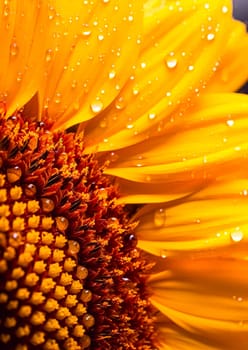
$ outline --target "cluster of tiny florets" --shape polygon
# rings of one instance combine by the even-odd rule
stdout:
[[[22,114],[19,112],[7,119],[2,115],[0,121],[0,305],[1,309],[0,328],[0,343],[5,349],[22,350],[31,350],[37,348],[46,350],[117,349],[152,349],[154,341],[153,311],[147,296],[146,281],[147,265],[136,245],[136,238],[122,206],[116,204],[117,194],[116,188],[102,175],[102,169],[92,155],[85,155],[83,151],[83,138],[72,133],[52,132],[42,123],[24,121]]]

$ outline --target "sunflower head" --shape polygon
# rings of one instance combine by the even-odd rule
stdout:
[[[103,176],[101,168],[93,156],[84,156],[82,137],[62,132],[51,133],[45,123],[24,121],[21,111],[16,114],[6,119],[3,113],[0,122],[0,154],[1,164],[0,187],[0,301],[2,308],[0,327],[0,342],[10,349],[21,350],[32,349],[38,346],[43,350],[70,349],[77,350],[92,347],[96,349],[114,349],[120,344],[128,348],[135,343],[137,349],[149,349],[154,340],[154,316],[145,285],[146,279],[145,275],[149,268],[136,246],[137,240],[133,231],[134,225],[128,224],[128,219],[122,207],[116,204],[118,194],[116,188]]]

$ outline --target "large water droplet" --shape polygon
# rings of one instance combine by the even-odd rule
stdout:
[[[213,33],[209,33],[207,36],[207,40],[209,41],[213,41],[215,38],[215,34]]]
[[[235,122],[233,121],[235,120],[230,119],[228,120],[227,120],[226,124],[231,127],[233,126]]]
[[[101,112],[103,108],[103,103],[100,101],[93,101],[95,102],[91,103],[90,107],[91,107],[92,112],[97,113]]]
[[[240,242],[243,238],[243,232],[238,229],[234,231],[233,231],[230,236],[231,236],[232,241],[236,242]]]
[[[161,209],[156,210],[154,216],[154,223],[156,227],[163,227],[165,223],[166,219],[166,214],[164,209],[163,208],[159,208]]]
[[[176,68],[176,67],[178,63],[177,59],[176,58],[172,56],[173,57],[167,57],[165,63],[166,61],[166,64],[169,69],[173,69]]]
[[[156,118],[156,114],[154,113],[149,113],[148,116],[149,119],[152,120]]]

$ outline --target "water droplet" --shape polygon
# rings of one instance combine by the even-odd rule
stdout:
[[[53,53],[52,49],[48,49],[46,52],[45,58],[46,62],[50,62],[52,58],[52,53]]]
[[[176,67],[178,63],[177,59],[176,58],[172,56],[171,58],[171,56],[166,59],[166,64],[169,69],[172,69],[176,68]]]
[[[78,242],[74,240],[68,240],[68,249],[67,253],[72,256],[77,254],[80,250],[80,246]]]
[[[209,33],[207,36],[207,40],[210,41],[214,40],[215,36],[215,34],[213,33]]]
[[[10,183],[13,183],[17,181],[21,178],[22,174],[22,171],[20,167],[18,166],[14,166],[16,167],[8,168],[7,171],[7,178]]]
[[[16,79],[19,84],[22,80],[23,76],[24,75],[20,72],[17,73],[17,78]]]
[[[74,90],[76,88],[77,84],[77,80],[73,79],[75,80],[72,80],[71,86]]]
[[[167,251],[163,249],[162,249],[160,253],[161,258],[166,259],[168,255],[167,256]]]
[[[156,210],[154,216],[154,223],[156,227],[160,227],[164,226],[166,218],[166,214],[164,209],[163,208],[159,208],[161,209]]]
[[[145,69],[146,67],[146,63],[145,62],[141,62],[140,66],[141,66],[142,69]]]
[[[49,198],[43,198],[41,199],[42,207],[43,211],[46,212],[50,212],[54,209],[55,205],[53,200]]]
[[[90,105],[92,112],[97,113],[101,112],[103,108],[103,103],[100,101],[96,101],[94,102]]]
[[[121,96],[119,97],[115,100],[115,107],[119,110],[123,109],[124,107],[125,109],[125,102],[123,97]]]
[[[85,314],[83,317],[83,321],[82,319],[83,324],[86,328],[90,328],[91,327],[95,324],[95,320],[93,316],[89,314]]]
[[[69,225],[68,219],[62,216],[57,216],[55,220],[56,220],[56,225],[58,229],[58,230],[63,231],[67,229]]]
[[[106,128],[107,124],[107,122],[106,118],[105,118],[101,120],[99,125],[100,125],[101,128]]]
[[[243,238],[243,232],[238,229],[237,230],[232,232],[231,235],[231,237],[232,241],[236,242],[240,242]]]
[[[104,40],[104,35],[100,34],[99,36],[98,34],[98,40],[100,41]]]
[[[90,36],[91,34],[91,30],[87,29],[85,29],[82,31],[82,35],[86,37]]]
[[[13,41],[10,46],[10,53],[12,57],[14,57],[18,55],[19,49],[18,45],[17,45],[16,41]]]
[[[88,275],[88,271],[86,267],[79,265],[77,268],[76,273],[77,279],[78,277],[81,281],[81,279],[85,279]]]
[[[106,4],[110,2],[110,0],[102,0],[102,2]]]
[[[131,123],[130,123],[126,125],[126,128],[129,129],[133,129],[134,125]]]
[[[61,93],[56,93],[55,95],[55,99],[54,100],[56,104],[59,104],[61,101]]]
[[[109,79],[114,79],[116,76],[116,72],[113,70],[112,69],[109,73]]]
[[[149,119],[152,120],[156,118],[156,114],[154,113],[149,113],[148,116]]]
[[[231,120],[227,120],[226,124],[231,127],[233,126],[235,122],[233,121],[235,120],[229,119]]]
[[[134,86],[132,90],[133,94],[134,96],[135,94],[135,96],[139,94],[139,89],[137,85],[135,86]]]
[[[10,12],[9,6],[6,4],[4,7],[3,12],[3,14],[6,18],[9,14],[9,10]]]
[[[92,295],[91,291],[87,289],[83,289],[83,290],[80,296],[80,300],[84,302],[88,302],[92,299]]]
[[[194,70],[194,66],[193,65],[189,65],[188,68],[189,71],[193,71]]]
[[[222,13],[226,14],[227,12],[228,14],[228,10],[229,11],[227,6],[223,6],[222,9]]]
[[[52,20],[54,17],[56,13],[55,14],[55,10],[54,7],[50,6],[52,7],[49,7],[48,12],[48,16],[49,20]]]

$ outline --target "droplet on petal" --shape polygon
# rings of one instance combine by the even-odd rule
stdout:
[[[161,209],[156,210],[154,216],[154,225],[157,227],[163,227],[165,223],[166,219],[166,214],[164,209],[163,208],[159,208]]]
[[[233,231],[231,234],[231,238],[233,242],[240,242],[243,238],[243,232],[237,229],[238,230]]]
[[[100,101],[93,101],[95,102],[91,103],[90,107],[91,107],[92,112],[97,113],[101,112],[103,109],[103,103]]]

